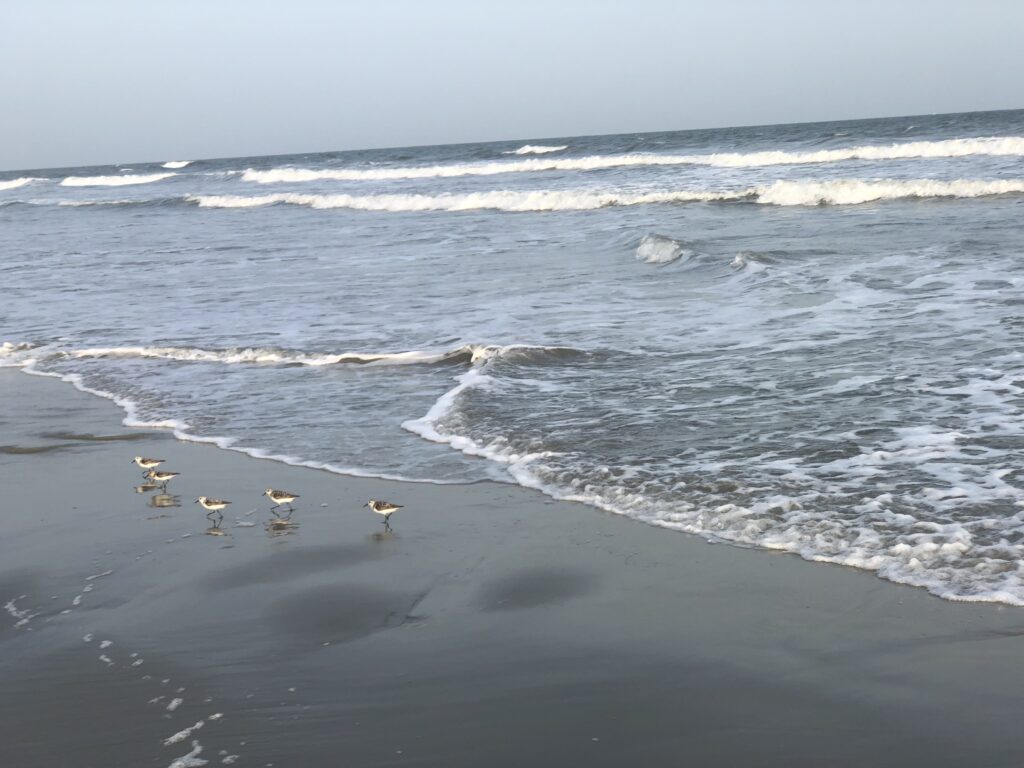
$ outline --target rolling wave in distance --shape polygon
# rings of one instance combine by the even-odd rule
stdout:
[[[557,145],[553,146],[539,145],[531,145],[527,144],[515,150],[504,153],[505,154],[523,155],[540,154],[547,154],[566,150],[569,145]]]
[[[10,180],[0,181],[0,191],[1,191],[19,188],[29,184],[34,181],[39,181],[40,179],[29,177],[22,177]]]
[[[769,185],[750,187],[733,191],[695,190],[661,191],[641,193],[601,192],[586,190],[491,191],[478,193],[433,195],[417,194],[393,194],[371,195],[282,193],[254,196],[222,195],[197,195],[186,198],[204,208],[251,208],[279,204],[287,204],[320,209],[350,209],[372,211],[411,212],[489,210],[512,212],[573,211],[591,210],[608,207],[676,203],[750,200],[757,203],[776,206],[853,205],[876,201],[912,198],[972,198],[1024,192],[1024,179],[935,181],[931,180],[872,180],[842,179],[817,181],[779,181]]]
[[[176,175],[172,173],[157,173],[153,174],[129,174],[118,176],[70,176],[65,178],[60,182],[60,186],[71,187],[108,186],[124,186],[153,183],[169,178]]]
[[[895,160],[925,158],[952,158],[976,155],[989,156],[1024,156],[1024,137],[1012,136],[913,142],[880,146],[873,145],[804,152],[790,152],[778,150],[743,153],[723,153],[703,155],[673,155],[645,154],[603,155],[575,158],[534,158],[518,161],[438,165],[419,167],[356,169],[310,169],[285,167],[267,170],[248,169],[242,173],[242,180],[261,184],[310,182],[319,180],[370,181],[475,176],[547,171],[586,171],[641,166],[701,165],[728,168],[746,168],[781,165],[832,163],[853,160]]]

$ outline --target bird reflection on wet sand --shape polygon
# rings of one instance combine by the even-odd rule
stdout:
[[[151,496],[148,502],[148,506],[155,508],[181,507],[180,498],[181,497],[165,493],[161,493]]]
[[[161,487],[159,484],[153,483],[147,483],[140,485],[134,486],[134,491],[140,494],[149,492],[157,489]]]
[[[297,532],[297,528],[299,527],[299,523],[290,519],[290,514],[286,516],[272,518],[263,525],[269,537],[275,537],[287,535]]]

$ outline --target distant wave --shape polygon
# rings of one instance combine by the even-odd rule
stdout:
[[[0,181],[0,191],[15,189],[26,185],[34,181],[42,180],[32,177],[23,177],[11,180]]]
[[[178,169],[183,168],[189,165],[192,161],[168,161],[162,164],[162,168],[174,169]]]
[[[347,208],[356,210],[402,212],[492,210],[519,212],[590,210],[604,207],[670,203],[750,200],[757,203],[783,206],[828,204],[847,205],[882,200],[947,197],[968,198],[1024,192],[1024,180],[876,180],[841,179],[817,181],[779,181],[772,184],[727,191],[702,190],[653,191],[644,193],[604,192],[589,190],[490,191],[477,193],[429,195],[420,194],[356,195],[339,194],[333,195],[286,193],[251,196],[189,196],[187,200],[207,208],[247,208],[281,204],[305,206],[317,209]]]
[[[570,171],[588,171],[632,166],[697,165],[736,168],[782,165],[827,163],[854,160],[882,160],[955,157],[977,155],[1000,156],[1024,156],[1024,137],[980,137],[976,138],[913,142],[887,145],[873,145],[807,152],[790,152],[778,150],[749,153],[722,153],[702,155],[669,155],[647,154],[603,155],[575,158],[530,158],[526,160],[408,167],[357,169],[325,169],[281,168],[259,171],[250,168],[242,173],[242,180],[261,184],[278,183],[298,183],[322,180],[358,181],[363,180],[388,180],[468,176],[559,170]]]
[[[60,182],[61,186],[79,187],[84,186],[120,186],[142,184],[155,182],[177,175],[172,173],[155,173],[157,174],[108,176],[78,177],[73,176],[65,178]]]
[[[537,154],[544,154],[562,151],[568,148],[568,145],[553,146],[537,145],[529,145],[529,144],[512,151],[506,152],[504,154],[526,155]]]
[[[864,180],[849,179],[821,181],[779,181],[769,186],[757,188],[756,197],[758,203],[785,206],[830,204],[835,205],[849,205],[884,200],[911,198],[972,198],[1024,192],[1024,179],[1004,180],[962,180],[945,181],[923,180]]]
[[[737,199],[734,193],[676,191],[633,194],[576,190],[562,191],[543,191],[492,191],[479,193],[430,195],[416,194],[370,195],[363,196],[345,195],[321,195],[288,193],[254,196],[194,196],[187,198],[201,207],[214,208],[244,208],[283,204],[297,205],[320,209],[345,208],[370,211],[461,211],[486,209],[514,212],[589,210],[605,207],[659,203],[704,201]]]

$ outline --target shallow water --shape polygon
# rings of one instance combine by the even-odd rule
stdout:
[[[118,400],[134,423],[166,425],[189,437],[346,472],[453,483],[489,478],[521,483],[660,525],[865,568],[948,597],[1024,604],[1021,386],[1024,111],[272,157],[16,172],[0,174],[1,363],[61,376]]]

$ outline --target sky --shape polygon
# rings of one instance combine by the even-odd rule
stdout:
[[[287,0],[0,0],[0,169],[20,169],[584,135],[1014,108],[1024,108],[1024,3],[1017,0],[599,0]]]

